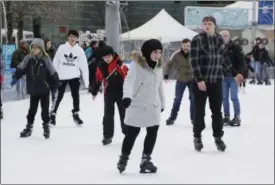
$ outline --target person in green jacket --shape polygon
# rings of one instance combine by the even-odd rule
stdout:
[[[167,125],[173,125],[175,121],[177,118],[181,103],[184,92],[186,88],[187,87],[189,91],[190,109],[190,115],[191,123],[193,123],[194,111],[194,101],[192,89],[192,80],[193,80],[191,63],[190,56],[189,51],[190,53],[190,40],[185,38],[182,42],[182,48],[179,50],[173,53],[170,60],[167,64],[165,68],[164,77],[165,80],[168,80],[169,76],[169,73],[172,68],[176,70],[177,72],[177,78],[175,90],[175,97],[170,117],[166,120]]]

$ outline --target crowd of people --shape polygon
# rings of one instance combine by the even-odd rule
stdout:
[[[34,39],[30,46],[30,53],[25,41],[20,41],[20,47],[13,53],[11,68],[16,68],[11,85],[20,84],[20,79],[25,78],[28,94],[30,94],[30,105],[27,117],[27,124],[24,130],[20,133],[21,138],[31,136],[35,117],[39,102],[41,102],[44,137],[50,138],[50,125],[55,126],[56,122],[57,111],[65,92],[67,83],[70,87],[73,103],[72,116],[77,125],[83,125],[83,120],[79,117],[80,107],[80,98],[79,94],[81,81],[95,99],[103,84],[104,103],[103,130],[103,145],[111,145],[114,134],[114,111],[116,103],[119,111],[121,130],[124,135],[121,151],[117,165],[117,169],[122,173],[126,168],[133,147],[141,128],[145,127],[147,132],[144,142],[144,146],[141,158],[140,173],[157,173],[157,167],[153,164],[151,157],[157,138],[162,113],[165,109],[165,102],[164,81],[169,79],[170,70],[175,69],[177,73],[177,77],[175,89],[175,97],[170,116],[166,121],[167,125],[173,125],[176,121],[185,89],[189,89],[190,111],[190,121],[193,126],[194,145],[195,151],[201,151],[203,147],[202,132],[205,127],[205,110],[207,98],[209,99],[209,106],[212,113],[212,125],[214,141],[219,151],[226,151],[226,145],[222,138],[224,134],[223,126],[241,126],[241,104],[238,97],[239,86],[245,86],[249,69],[254,75],[251,84],[262,84],[271,85],[267,69],[270,65],[274,65],[260,38],[256,38],[252,51],[245,55],[240,45],[232,41],[229,31],[224,30],[219,33],[216,32],[216,19],[211,16],[205,16],[202,21],[203,31],[197,35],[191,40],[183,39],[181,48],[174,53],[165,66],[161,59],[162,55],[162,43],[156,39],[151,39],[144,42],[140,51],[132,51],[131,56],[132,61],[128,69],[115,50],[103,41],[94,41],[90,43],[84,43],[80,46],[77,42],[79,36],[77,30],[69,30],[67,43],[59,46],[56,51],[52,48],[50,40]],[[234,110],[233,118],[231,120],[229,94],[232,101]],[[3,82],[3,61],[1,57],[1,85]],[[50,93],[52,104],[51,111],[50,107]]]

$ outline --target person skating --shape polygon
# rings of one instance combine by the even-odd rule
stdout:
[[[253,67],[255,71],[251,81],[248,83],[252,84],[256,84],[256,80],[257,80],[257,84],[259,85],[263,84],[262,83],[260,79],[260,48],[259,46],[262,41],[263,40],[259,37],[258,37],[254,40],[253,45],[251,52],[247,53],[247,55],[249,55],[253,56],[253,58],[252,67]]]
[[[175,96],[173,106],[170,117],[166,120],[167,125],[173,125],[178,115],[178,111],[179,111],[183,95],[186,88],[187,86],[189,91],[190,109],[190,116],[191,122],[193,125],[194,113],[194,107],[192,87],[193,82],[191,61],[190,58],[189,54],[190,50],[190,40],[185,38],[182,42],[182,48],[174,53],[169,61],[166,66],[165,71],[164,80],[168,80],[169,75],[169,71],[174,67],[177,71],[177,75],[178,77],[176,83],[175,92]]]
[[[210,16],[203,17],[203,31],[194,37],[191,42],[191,61],[194,79],[193,90],[194,92],[195,112],[193,128],[194,138],[194,144],[195,150],[200,151],[203,147],[202,139],[201,138],[201,134],[205,127],[205,109],[207,97],[209,98],[209,104],[212,114],[212,125],[214,140],[218,150],[223,151],[227,148],[222,138],[224,134],[223,129],[221,107],[222,109],[222,90],[223,68],[228,69],[226,70],[230,72],[232,64],[230,63],[223,63],[227,61],[224,58],[224,49],[225,45],[223,39],[219,34],[215,32],[216,26],[216,21],[214,17]],[[238,75],[234,78],[240,83],[243,79],[242,75]]]
[[[242,49],[240,45],[236,44],[231,40],[230,33],[228,30],[224,30],[220,32],[220,34],[223,38],[225,43],[225,52],[224,50],[225,57],[224,55],[226,61],[232,64],[231,70],[229,71],[224,71],[224,78],[222,82],[222,94],[224,113],[223,124],[225,125],[236,126],[240,126],[241,124],[241,120],[240,116],[241,112],[240,103],[238,95],[239,86],[236,81],[234,77],[238,75],[239,74],[243,74],[244,72],[244,67],[245,63],[244,54]],[[230,119],[230,114],[229,93],[233,104],[234,112],[234,117],[231,121]]]
[[[45,44],[45,50],[48,55],[51,59],[53,62],[53,59],[55,55],[55,51],[52,45],[51,40],[47,39],[44,40]],[[52,89],[51,92],[51,98],[52,104],[56,98],[56,95],[57,89]]]
[[[261,85],[264,81],[265,83],[265,85],[271,85],[271,84],[268,71],[268,67],[272,66],[270,65],[274,66],[274,65],[269,55],[269,53],[267,49],[266,49],[264,44],[262,43],[259,44],[260,52],[260,56],[259,61],[260,59],[260,70],[259,68],[260,77]]]
[[[11,61],[10,68],[15,71],[18,65],[23,61],[24,57],[28,55],[29,53],[29,44],[24,40],[20,40],[19,47],[19,48],[14,51],[12,55]],[[19,100],[24,99],[25,95],[26,83],[26,79],[24,75],[16,84],[16,89]]]
[[[2,48],[0,48],[0,119],[3,119],[3,115],[2,104],[2,94],[1,90],[2,92],[2,88],[4,81],[4,75],[5,65],[2,54]]]
[[[49,114],[49,93],[52,88],[56,88],[58,84],[58,76],[53,66],[50,58],[45,52],[44,41],[40,39],[36,38],[31,42],[31,54],[27,55],[23,60],[18,66],[14,75],[13,74],[13,79],[11,83],[12,87],[23,75],[26,75],[27,91],[30,96],[30,106],[27,117],[27,124],[25,129],[20,133],[20,137],[27,137],[31,136],[33,126],[39,103],[40,101],[42,111],[41,114],[43,122],[44,137],[49,139],[50,135],[50,131],[49,124],[50,119]]]
[[[252,56],[245,55],[245,61],[244,72],[243,74],[244,80],[240,85],[241,88],[243,88],[243,93],[246,93],[246,81],[249,75],[249,71],[251,71],[253,74],[255,71],[254,69],[251,65]]]
[[[56,99],[54,100],[51,112],[51,120],[50,125],[56,125],[56,114],[61,101],[63,98],[66,88],[67,84],[69,84],[73,101],[73,106],[72,115],[74,120],[78,125],[82,125],[83,123],[79,116],[80,106],[79,90],[80,88],[80,77],[82,76],[84,83],[84,87],[88,89],[89,81],[89,75],[87,59],[83,50],[76,42],[79,36],[78,32],[75,30],[70,30],[68,33],[68,42],[60,46],[59,47],[54,57],[53,64],[59,76],[60,82],[58,89],[58,94]]]
[[[116,102],[119,112],[122,132],[125,134],[125,124],[124,126],[125,109],[122,104],[123,90],[123,86],[124,80],[127,74],[128,70],[127,66],[122,64],[123,62],[118,55],[113,49],[113,48],[109,46],[105,46],[102,50],[103,61],[101,61],[98,65],[96,73],[96,78],[92,86],[91,93],[93,95],[93,99],[95,99],[101,85],[102,80],[104,84],[104,106],[103,129],[103,139],[102,141],[103,145],[107,145],[111,143],[114,133],[114,118],[115,104]]]
[[[136,139],[142,127],[146,127],[147,133],[144,141],[144,145],[140,167],[140,173],[157,173],[157,167],[151,162],[151,156],[156,142],[159,126],[161,119],[160,114],[165,108],[165,101],[163,85],[163,65],[161,60],[162,50],[162,46],[161,42],[155,39],[145,41],[141,48],[142,54],[138,52],[132,53],[132,61],[129,68],[129,72],[126,78],[123,88],[123,104],[126,109],[126,113],[125,122],[127,129],[122,145],[121,155],[117,164],[117,169],[122,173],[127,166],[128,160]]]

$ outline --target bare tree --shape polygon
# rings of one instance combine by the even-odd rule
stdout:
[[[11,1],[7,1],[5,5],[6,5],[6,11],[7,27],[7,43],[10,44],[13,42],[13,36],[12,38],[13,30],[13,18],[11,6]]]
[[[61,12],[63,12],[62,8],[60,7],[59,6],[58,2],[50,1],[10,1],[10,3],[12,15],[13,20],[16,22],[18,31],[17,33],[18,39],[19,42],[23,37],[24,17],[24,16],[29,15],[32,17],[40,17],[47,16],[48,18],[52,18],[54,19],[61,16]],[[41,27],[41,20],[40,22],[35,26]]]

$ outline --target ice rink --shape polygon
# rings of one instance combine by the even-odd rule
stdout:
[[[74,123],[71,116],[72,102],[71,95],[67,93],[60,105],[57,117],[57,126],[51,130],[51,137],[48,141],[43,138],[42,124],[39,108],[33,134],[30,138],[20,139],[19,134],[26,125],[26,116],[29,105],[29,100],[5,103],[3,107],[4,111],[4,119],[1,123],[1,184],[47,184],[51,183],[58,184],[92,184],[96,183],[117,184],[138,184],[142,183],[153,184],[180,184],[195,183],[220,184],[243,183],[247,184],[256,183],[274,183],[274,86],[254,86],[248,85],[246,94],[240,93],[242,126],[237,128],[228,127],[224,128],[225,132],[224,139],[227,145],[227,150],[223,153],[217,151],[212,135],[211,122],[211,114],[207,104],[206,119],[207,127],[203,133],[204,150],[200,153],[196,152],[193,147],[192,127],[189,118],[189,108],[188,91],[185,92],[178,118],[174,126],[166,126],[165,121],[169,116],[174,97],[174,81],[165,84],[166,108],[162,115],[162,121],[156,146],[152,157],[154,162],[158,167],[158,174],[139,174],[139,168],[145,130],[142,131],[136,142],[126,170],[122,175],[117,171],[116,166],[120,152],[123,136],[120,130],[119,118],[116,110],[116,130],[112,145],[103,146],[101,142],[102,136],[103,98],[101,93],[94,102],[91,95],[84,92],[81,96],[81,109],[80,116],[84,122],[83,127],[77,127]]]

